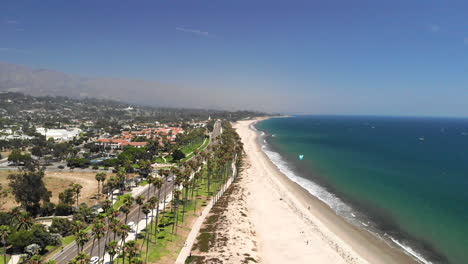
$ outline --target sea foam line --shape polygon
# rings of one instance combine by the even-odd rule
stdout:
[[[290,179],[305,189],[311,194],[326,204],[338,214],[354,224],[360,224],[366,227],[370,226],[362,222],[356,222],[354,213],[351,207],[342,201],[342,200],[319,185],[311,181],[299,176],[289,167],[287,163],[280,154],[269,149],[265,140],[264,139],[261,148],[266,155],[279,170]],[[402,244],[397,240],[392,237],[387,235],[393,242],[399,246],[406,252],[420,261],[425,264],[433,264],[424,258],[410,247]],[[259,132],[254,125],[250,125],[252,130]],[[265,135],[265,132],[261,131],[261,137]],[[367,230],[373,234],[379,236],[371,231]]]

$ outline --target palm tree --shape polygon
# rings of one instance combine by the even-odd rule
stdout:
[[[70,263],[77,264],[88,264],[90,260],[90,256],[87,254],[83,252],[80,252],[74,259],[70,261]]]
[[[100,247],[100,241],[106,232],[106,228],[105,224],[101,221],[96,221],[98,222],[95,222],[92,228],[92,233],[94,238],[93,241],[93,247],[91,250],[91,254],[92,256],[92,251],[94,247],[94,240],[96,240],[97,238],[98,244],[98,256],[100,257],[101,250]]]
[[[3,245],[4,253],[3,251],[4,263],[6,264],[7,262],[6,260],[7,256],[6,251],[7,239],[11,231],[10,227],[6,225],[1,225],[0,228],[0,233],[1,241]]]
[[[75,234],[75,241],[77,245],[77,251],[82,253],[84,245],[89,241],[89,237],[87,232],[85,230],[81,230]]]
[[[83,186],[77,183],[71,185],[72,190],[75,192],[76,196],[77,209],[79,206],[79,198],[81,191],[81,190],[83,187]]]
[[[21,212],[17,214],[14,214],[16,223],[16,229],[19,230],[28,230],[33,226],[34,222],[34,220],[32,216],[27,212]]]
[[[122,168],[122,167],[118,169],[117,174],[117,178],[119,183],[120,189],[121,190],[122,190],[126,179],[126,173],[125,168]]]
[[[110,258],[110,263],[113,263],[114,256],[118,253],[118,249],[119,249],[117,241],[113,240],[106,244],[105,249],[105,251],[109,254]]]
[[[122,239],[121,247],[123,248],[124,243],[125,245],[125,240],[128,235],[130,231],[130,226],[129,226],[125,224],[121,224],[119,229],[118,230],[118,234]],[[125,256],[126,252],[124,250],[123,252],[123,264],[125,263]]]
[[[123,245],[124,256],[127,255],[129,261],[137,255],[139,251],[139,246],[136,242],[135,240],[131,240],[127,242]]]
[[[123,204],[119,209],[121,212],[125,214],[125,218],[124,222],[126,225],[127,221],[128,215],[130,212],[130,206],[127,204]]]
[[[104,181],[105,181],[107,176],[106,173],[102,172],[98,172],[100,173],[96,173],[95,178],[97,180],[98,184],[98,197],[100,197],[102,193],[102,186],[100,189],[100,185],[101,187]]]
[[[138,215],[137,219],[139,219],[136,221],[140,221],[141,206],[144,204],[144,196],[142,195],[140,195],[136,197],[135,201],[136,203],[139,207]],[[138,234],[138,225],[137,223],[135,234]]]
[[[117,177],[113,176],[112,177],[111,176],[107,182],[107,185],[110,190],[111,194],[111,200],[113,200],[114,196],[114,190],[120,185],[119,180]]]
[[[145,241],[146,240],[148,244],[148,233],[149,235],[148,228],[148,216],[151,211],[149,208],[150,208],[150,205],[147,203],[142,206],[142,209],[141,209],[145,216],[146,227],[145,238],[142,245],[142,247]]]
[[[151,218],[150,227],[150,231],[151,235],[153,232],[153,228],[154,214],[154,210],[157,206],[158,208],[158,201],[156,197],[151,197],[148,201],[148,203],[150,207],[151,211]]]

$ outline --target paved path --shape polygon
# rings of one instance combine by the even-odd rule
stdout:
[[[9,264],[16,264],[18,263],[20,259],[20,255],[11,255],[11,257],[8,263]]]

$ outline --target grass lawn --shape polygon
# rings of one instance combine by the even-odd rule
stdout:
[[[113,205],[114,209],[118,209],[119,207],[123,205],[123,201],[126,196],[131,196],[131,194],[129,193],[127,194],[121,195],[117,197],[117,200],[115,204]]]
[[[172,235],[172,231],[174,219],[174,212],[166,212],[159,217],[159,224],[160,231],[158,235],[157,243],[150,242],[148,252],[149,252],[148,261],[153,263],[159,261],[166,263],[175,261],[187,237],[190,232],[193,221],[198,217],[199,213],[210,201],[214,193],[217,193],[223,184],[222,182],[212,180],[210,184],[210,192],[208,192],[207,187],[208,181],[206,168],[204,168],[202,172],[202,178],[198,184],[194,194],[197,201],[195,205],[195,199],[187,201],[184,220],[182,224],[182,214],[183,206],[179,204],[178,213],[178,223],[177,234]],[[146,242],[143,247],[141,258],[144,262],[146,255]],[[161,224],[161,218],[167,218],[165,225]],[[138,243],[142,246],[143,240],[139,238]],[[146,229],[141,233],[145,235]],[[189,199],[190,199],[192,193],[189,193]],[[153,230],[155,230],[155,224],[153,224]],[[149,224],[148,228],[150,231],[151,227]]]
[[[61,239],[62,244],[57,246],[46,246],[47,253],[44,256],[45,259],[49,259],[48,258],[53,256],[59,252],[62,248],[64,248],[75,240],[75,236],[74,235],[70,235],[65,237]]]
[[[194,151],[196,150],[201,151],[206,148],[209,144],[210,140],[209,139],[205,139],[199,146],[190,152],[188,152],[189,154],[183,160],[182,158],[182,162],[184,162],[188,160],[194,156],[195,155]],[[184,152],[184,154],[188,154],[186,153]]]
[[[3,253],[0,257],[0,264],[4,264],[5,262],[4,263],[4,258]],[[6,259],[6,263],[8,263],[10,259],[10,255],[7,255]]]
[[[0,254],[0,264],[5,264],[9,262],[10,258],[10,255],[6,255],[6,263],[4,261],[4,257],[3,252],[4,254],[3,247],[1,247],[0,252],[1,256]]]
[[[148,184],[147,180],[143,180],[145,181],[142,181],[138,184],[141,186],[146,186]]]

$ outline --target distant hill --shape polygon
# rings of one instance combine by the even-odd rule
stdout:
[[[155,82],[136,80],[109,78],[91,78],[68,74],[51,70],[39,69],[34,69],[30,67],[0,62],[0,91],[20,92],[36,96],[66,96],[74,98],[100,98],[126,102],[131,103],[167,107],[178,107],[222,109],[231,110],[243,108],[252,108],[248,105],[241,105],[245,100],[237,100],[232,96],[225,93],[215,92],[209,89],[192,89],[188,87],[182,87],[165,85]]]

